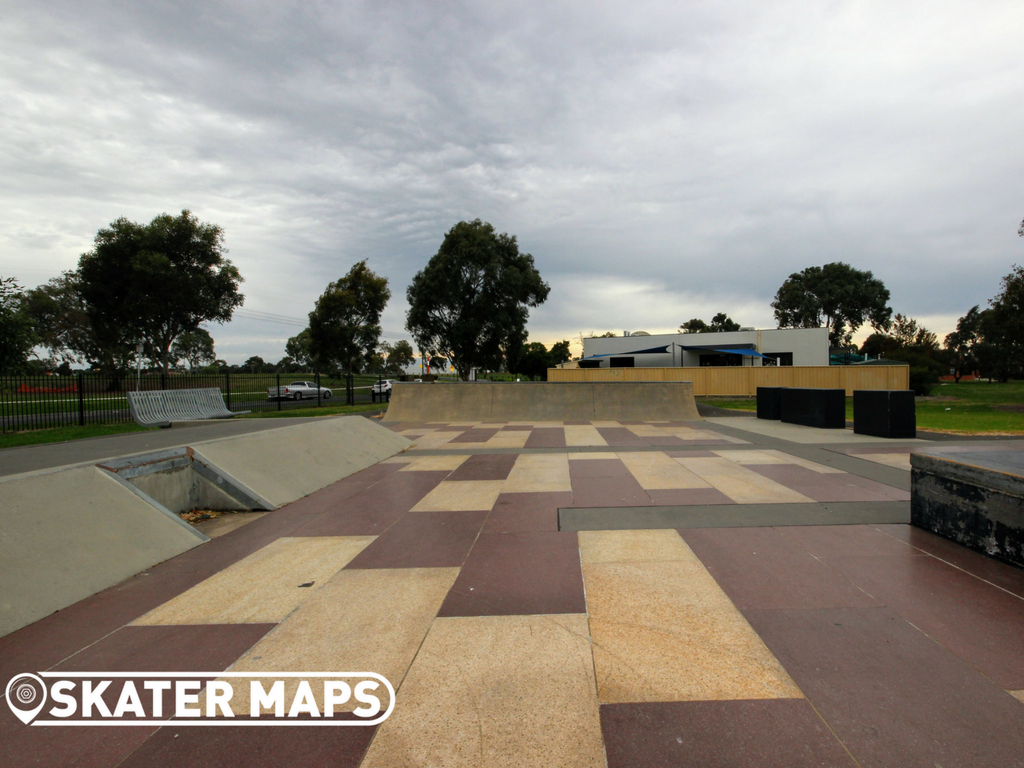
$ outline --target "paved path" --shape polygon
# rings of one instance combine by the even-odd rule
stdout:
[[[6,765],[63,765],[87,756],[90,765],[548,766],[1024,766],[1024,573],[890,519],[909,508],[908,472],[901,464],[915,443],[849,440],[818,443],[745,429],[722,422],[459,423],[393,424],[417,447],[226,533],[201,547],[0,640],[0,683],[18,671],[54,669],[125,669],[267,671],[369,669],[385,675],[397,688],[395,714],[377,728],[162,727],[113,729],[29,728],[0,712],[0,738]],[[607,528],[567,524],[570,518],[611,514]],[[853,513],[868,517],[865,524],[844,524]]]
[[[160,429],[57,443],[0,449],[0,477],[45,469],[91,462],[117,457],[187,445],[198,442],[275,429],[306,422],[311,418],[274,417],[209,421],[187,426],[175,426],[169,429]]]

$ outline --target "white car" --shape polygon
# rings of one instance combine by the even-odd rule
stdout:
[[[393,384],[398,383],[396,380],[384,379],[373,383],[371,390],[371,400],[375,402],[378,398],[390,400],[391,393]]]
[[[317,399],[319,390],[320,399],[330,399],[333,393],[331,389],[324,387],[317,387],[316,382],[304,381],[296,381],[279,388],[273,387],[268,389],[268,400],[285,399],[301,400],[306,399]]]

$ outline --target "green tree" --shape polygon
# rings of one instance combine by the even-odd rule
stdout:
[[[175,362],[182,360],[187,362],[191,371],[211,363],[216,359],[214,348],[214,340],[208,331],[201,327],[194,331],[180,334],[172,346],[172,356]]]
[[[571,353],[569,348],[571,343],[567,340],[554,343],[549,351],[549,356],[551,365],[548,367],[553,367],[569,361],[572,359]]]
[[[984,314],[981,322],[984,341],[983,356],[996,371],[996,375],[1001,380],[1005,380],[1024,371],[1024,267],[1014,265],[1010,273],[1002,279],[1000,293],[990,300],[990,310]]]
[[[462,380],[468,380],[472,368],[498,369],[501,359],[508,365],[518,357],[526,341],[526,326],[530,307],[537,307],[547,299],[550,289],[537,271],[532,254],[519,252],[515,236],[496,234],[493,226],[478,219],[471,222],[460,222],[447,233],[438,251],[423,270],[417,273],[407,291],[409,307],[406,326],[420,349],[428,355],[440,355],[450,360]]]
[[[708,330],[719,332],[732,332],[739,331],[741,326],[730,318],[724,313],[718,313],[713,317]]]
[[[692,318],[692,319],[682,324],[679,328],[682,333],[696,333],[707,332],[709,329],[708,324],[699,318]]]
[[[404,339],[396,342],[392,345],[388,346],[386,357],[386,364],[385,368],[386,372],[393,375],[397,375],[403,372],[405,368],[411,365],[415,360],[414,352],[410,343]]]
[[[243,372],[255,374],[258,373],[262,373],[266,365],[266,363],[261,356],[251,356],[242,364],[241,369]]]
[[[25,309],[25,297],[21,288],[13,278],[0,278],[0,372],[11,373],[22,371],[27,365],[29,356],[35,343],[32,327]]]
[[[884,284],[869,271],[861,271],[841,262],[833,262],[820,267],[811,267],[790,275],[779,289],[771,305],[780,328],[795,327],[799,328],[828,327],[831,346],[838,347],[849,345],[855,332],[868,321],[876,331],[888,330],[892,310],[888,305],[890,295]]]
[[[897,313],[893,319],[891,325],[891,333],[874,333],[867,338],[861,348],[862,354],[907,363],[909,367],[910,388],[920,395],[927,395],[935,385],[944,370],[936,335],[912,318]]]
[[[308,327],[295,336],[289,338],[286,343],[285,349],[286,355],[292,359],[296,364],[306,369],[311,364],[312,360],[310,334]]]
[[[347,275],[329,284],[309,315],[310,355],[320,370],[337,366],[350,373],[357,373],[371,363],[377,349],[381,332],[380,317],[391,295],[387,278],[378,276],[367,267],[365,260],[354,265]]]
[[[979,310],[979,306],[975,305],[968,312],[958,320],[956,329],[945,337],[944,345],[946,354],[946,359],[957,384],[964,374],[975,371],[978,367],[977,346],[981,340],[981,326],[982,314]]]
[[[163,213],[148,224],[139,224],[122,217],[97,233],[92,251],[82,255],[78,269],[78,285],[93,332],[100,345],[107,348],[131,347],[137,340],[145,343],[146,355],[166,372],[172,362],[171,346],[181,334],[196,331],[202,322],[226,322],[245,298],[237,291],[242,279],[237,269],[224,257],[223,230],[215,225],[201,223],[186,209],[177,218]]]

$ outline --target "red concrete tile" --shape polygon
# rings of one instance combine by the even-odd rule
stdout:
[[[909,492],[854,475],[845,473],[820,473],[802,466],[786,464],[770,464],[766,465],[744,465],[749,469],[798,492],[818,502],[841,502],[910,500]]]
[[[924,555],[916,557],[846,557],[826,558],[825,562],[947,649],[1006,689],[1024,689],[1024,600],[931,556]]]
[[[598,432],[610,447],[627,447],[642,446],[646,447],[648,444],[644,439],[628,429],[621,427],[597,427]]]
[[[698,488],[694,489],[676,489],[646,490],[647,494],[655,505],[662,506],[735,504],[733,500],[717,489],[713,488]]]
[[[648,506],[652,504],[651,498],[647,495],[637,480],[630,475],[626,477],[571,477],[573,492],[573,506],[580,507]]]
[[[497,428],[487,429],[472,428],[453,438],[449,441],[448,445],[463,443],[486,442],[495,435],[499,431]]]
[[[581,460],[569,460],[570,478],[596,478],[619,477],[627,478],[633,477],[623,462],[618,459],[585,459]]]
[[[586,613],[586,607],[576,532],[524,532],[517,533],[481,534],[439,612],[440,616],[523,615],[541,614]]]
[[[341,502],[367,489],[400,469],[404,465],[396,463],[374,465],[280,508],[280,512],[298,512],[310,514],[318,514],[332,510]]]
[[[124,627],[58,665],[56,669],[70,671],[219,671],[227,668],[276,625],[269,624],[206,626]],[[4,767],[26,765],[81,766],[115,766],[156,731],[156,727],[31,728],[19,723],[4,707],[0,717],[0,741]],[[115,707],[120,686],[113,686],[104,699],[111,710]],[[171,698],[166,696],[163,710],[169,715],[173,712]],[[136,681],[137,686],[141,691],[141,681]]]
[[[216,766],[220,768],[279,768],[283,766],[330,766],[334,768],[355,768],[360,764],[377,726],[330,727],[174,727],[173,723],[161,729],[128,757],[118,768],[150,768],[157,765],[163,768],[192,768],[196,766]]]
[[[744,610],[744,614],[811,703],[862,766],[1021,766],[1024,753],[1024,705],[886,608],[839,608],[803,610]]]
[[[680,534],[738,608],[805,608],[868,607],[880,604],[841,575],[772,528],[721,528],[717,529],[680,529]]]
[[[192,587],[206,577],[193,573],[153,576],[136,576],[16,631],[0,639],[0,695],[10,678],[22,672],[46,670]]]
[[[496,533],[538,531],[558,531],[558,507],[572,507],[573,496],[571,492],[535,492],[533,493],[506,493],[500,494],[482,530],[483,533]]]
[[[837,768],[856,764],[806,700],[783,700],[670,702],[601,705],[600,714],[609,768],[734,768],[741,765],[762,768]]]
[[[502,427],[500,431],[531,431],[533,428],[533,426],[523,425],[508,425],[503,427]]]
[[[380,482],[342,502],[332,511],[311,519],[304,525],[294,530],[292,536],[319,536],[378,535],[384,532],[449,475],[448,471],[417,471],[413,472],[396,472]]]
[[[469,456],[446,480],[451,481],[494,480],[502,480],[506,479],[517,458],[517,454],[480,454]]]
[[[546,428],[533,428],[524,448],[566,448],[566,443],[565,438],[564,429],[560,427],[550,427]]]
[[[462,426],[453,426],[443,425],[435,428],[434,431],[439,432],[463,432],[468,430],[470,428]]]
[[[846,556],[888,556],[907,557],[918,556],[922,554],[911,547],[886,535],[872,525],[844,525],[842,526],[782,526],[775,529],[782,535],[794,542],[814,556],[820,558]]]
[[[347,569],[390,568],[458,567],[462,565],[488,515],[487,511],[459,512],[418,512],[405,514],[347,565]]]
[[[1020,569],[974,551],[924,530],[908,525],[877,525],[879,530],[914,547],[937,557],[1019,596],[1024,598],[1024,570]]]

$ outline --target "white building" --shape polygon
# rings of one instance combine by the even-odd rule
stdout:
[[[829,366],[829,349],[828,328],[776,329],[766,330],[746,329],[735,332],[677,333],[650,335],[642,333],[610,338],[584,338],[584,357],[579,362],[579,367],[671,367],[779,365],[794,366]]]

